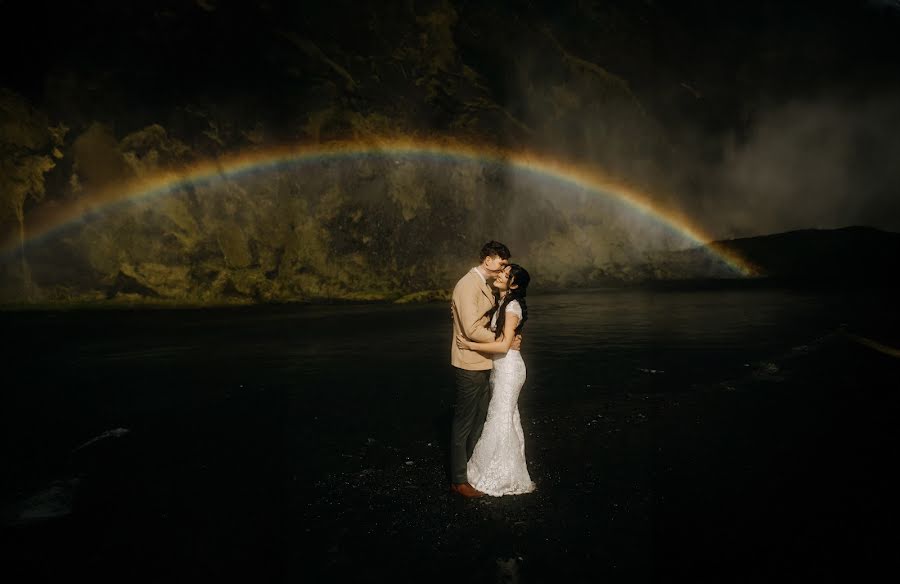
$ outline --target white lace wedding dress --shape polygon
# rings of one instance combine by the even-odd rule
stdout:
[[[477,490],[492,496],[498,496],[529,493],[536,489],[527,470],[524,445],[524,436],[517,404],[518,398],[526,377],[526,368],[519,351],[511,349],[508,353],[494,355],[491,377],[492,395],[482,433],[467,466],[468,482]],[[521,319],[521,309],[518,302],[513,300],[505,309],[508,314],[515,314]],[[497,312],[490,325],[492,330],[496,329]]]

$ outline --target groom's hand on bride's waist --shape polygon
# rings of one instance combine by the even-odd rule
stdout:
[[[522,342],[523,337],[522,336],[517,334],[514,338],[510,346],[510,349],[516,350],[520,350]]]

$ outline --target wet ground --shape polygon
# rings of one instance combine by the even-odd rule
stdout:
[[[870,577],[891,564],[890,535],[897,509],[892,468],[896,455],[895,423],[900,360],[856,342],[824,319],[819,333],[769,347],[737,367],[709,366],[709,371],[627,366],[635,374],[599,391],[560,364],[549,378],[531,365],[532,398],[520,401],[530,471],[539,488],[533,495],[465,501],[447,491],[446,454],[450,409],[450,374],[429,361],[418,366],[385,355],[344,361],[355,350],[341,334],[300,351],[307,355],[291,374],[310,381],[296,392],[283,385],[285,363],[272,361],[269,375],[246,373],[246,363],[221,361],[229,350],[208,348],[181,323],[177,337],[198,348],[184,364],[158,345],[144,347],[139,341],[173,328],[165,315],[114,317],[135,324],[133,333],[116,332],[103,352],[105,368],[85,357],[96,352],[104,329],[60,314],[68,331],[77,322],[94,347],[83,351],[50,335],[42,349],[57,365],[17,382],[18,394],[4,396],[4,457],[10,470],[3,484],[3,571],[18,581],[57,581],[83,575],[92,581],[163,582],[241,577],[262,581],[304,580],[526,582],[665,581],[680,577],[703,581],[758,581],[780,576],[831,581]],[[303,321],[322,340],[349,310],[354,321],[395,317],[353,308],[318,311],[326,325]],[[14,331],[46,318],[14,317]],[[400,336],[418,339],[417,326],[400,324]],[[268,325],[258,333],[270,340],[281,330]],[[235,355],[252,354],[253,343],[234,347]],[[215,355],[219,368],[198,360],[199,354]],[[227,327],[242,320],[229,313],[220,320]],[[42,361],[23,352],[19,359],[33,365]],[[575,351],[555,355],[563,366]],[[208,331],[209,315],[193,323]],[[552,362],[549,347],[537,364]],[[354,342],[373,342],[362,331]],[[255,336],[244,325],[242,339]]]

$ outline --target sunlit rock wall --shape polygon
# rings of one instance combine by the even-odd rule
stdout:
[[[387,156],[322,161],[190,184],[165,193],[103,208],[43,237],[31,239],[28,219],[46,209],[76,206],[99,191],[241,152],[263,151],[278,145],[363,141],[382,136],[456,140],[469,144],[498,146],[510,151],[534,151],[623,177],[654,194],[654,182],[669,184],[658,155],[671,149],[665,134],[626,81],[593,60],[580,37],[563,36],[526,9],[476,7],[446,1],[360,8],[360,18],[345,19],[348,3],[336,2],[316,16],[256,14],[269,33],[253,32],[267,77],[237,65],[227,70],[231,91],[217,91],[222,76],[152,97],[122,78],[75,66],[48,71],[42,104],[5,90],[0,106],[0,148],[2,155],[0,235],[8,246],[0,259],[0,301],[49,303],[118,300],[201,304],[346,299],[438,298],[472,264],[483,241],[497,239],[510,245],[514,259],[533,271],[535,286],[547,288],[660,278],[720,275],[719,264],[699,268],[660,259],[659,251],[682,249],[692,243],[656,220],[635,213],[617,200],[486,161],[458,162]],[[155,20],[136,20],[141,39],[156,38]],[[164,18],[194,22],[189,8],[173,8]],[[166,70],[149,61],[157,80],[167,90]],[[586,11],[583,17],[607,24],[610,14]],[[221,67],[242,54],[223,54],[209,66]]]

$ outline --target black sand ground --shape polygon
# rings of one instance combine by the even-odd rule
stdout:
[[[72,409],[94,410],[111,431],[93,442],[62,449],[52,432],[30,437],[23,429],[42,415],[34,400],[7,400],[4,451],[17,474],[4,477],[3,573],[7,582],[67,581],[82,575],[90,581],[141,582],[211,581],[241,577],[253,581],[400,581],[525,582],[668,581],[677,578],[722,582],[767,581],[779,576],[821,581],[868,578],[893,562],[891,538],[897,509],[894,473],[900,360],[859,344],[837,331],[748,367],[742,376],[660,393],[650,372],[645,392],[523,409],[530,470],[539,487],[533,495],[468,501],[448,494],[445,465],[449,409],[408,404],[408,427],[369,431],[356,408],[346,417],[317,415],[335,406],[286,399],[284,393],[259,385],[208,403],[187,396],[180,405],[131,413],[127,427],[113,426],[125,402],[82,403],[70,394]],[[374,396],[362,409],[377,417],[381,401]]]

